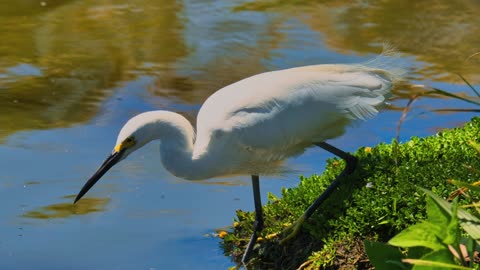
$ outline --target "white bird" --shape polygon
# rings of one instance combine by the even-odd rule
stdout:
[[[263,73],[242,80],[222,88],[209,97],[200,109],[197,119],[197,134],[188,120],[179,114],[167,111],[151,111],[140,114],[132,118],[124,125],[119,134],[113,152],[87,182],[76,197],[75,203],[114,165],[152,140],[159,140],[161,161],[166,169],[174,175],[189,180],[198,180],[230,175],[251,175],[253,188],[256,217],[254,227],[254,232],[245,252],[242,262],[246,260],[254,245],[259,231],[263,229],[263,219],[259,187],[259,175],[279,174],[287,170],[282,163],[286,158],[304,153],[305,149],[317,145],[347,161],[346,168],[331,185],[307,210],[293,228],[294,232],[289,237],[295,235],[303,221],[307,219],[323,201],[338,185],[338,179],[354,171],[357,158],[324,142],[342,135],[349,124],[358,119],[366,119],[375,116],[393,87],[401,78],[401,74],[396,71],[381,69],[376,61],[363,64],[336,64],[307,66]]]

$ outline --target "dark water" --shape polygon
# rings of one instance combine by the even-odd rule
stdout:
[[[253,3],[242,1],[105,0],[95,1],[54,0],[48,1],[19,0],[0,2],[0,269],[225,269],[232,265],[229,258],[223,256],[217,239],[210,236],[218,228],[230,225],[237,209],[253,209],[248,176],[194,183],[174,178],[159,165],[158,145],[150,144],[109,172],[79,205],[72,206],[73,196],[111,150],[118,131],[128,118],[140,112],[156,109],[172,110],[183,114],[193,121],[202,102],[218,88],[250,75],[264,71],[316,63],[349,63],[367,60],[380,52],[384,41],[396,46],[412,80],[455,92],[471,93],[455,73],[460,73],[477,87],[480,81],[480,56],[468,57],[479,51],[480,5],[474,1],[360,1],[352,3],[348,1],[261,1]],[[422,98],[415,103],[402,128],[401,139],[433,134],[441,128],[458,126],[474,114],[437,114],[429,112],[433,108],[467,107],[464,103],[443,99]],[[348,133],[332,143],[347,150],[392,140],[401,111],[389,110],[370,121],[349,129]],[[306,175],[321,171],[328,154],[313,148],[303,156],[290,161]],[[263,196],[269,191],[279,195],[281,187],[295,186],[298,182],[297,174],[277,178],[269,178],[262,182]],[[408,93],[403,93],[393,104],[401,108],[406,105]]]

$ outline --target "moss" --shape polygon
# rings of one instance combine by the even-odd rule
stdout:
[[[477,181],[480,177],[480,171],[468,168],[480,168],[480,159],[477,152],[468,145],[468,141],[480,142],[480,118],[475,118],[460,128],[447,130],[426,138],[413,137],[410,141],[400,144],[381,144],[372,148],[359,148],[354,155],[359,158],[359,163],[353,175],[342,180],[342,184],[303,226],[298,236],[283,245],[278,244],[283,229],[297,219],[308,206],[330,183],[341,171],[345,165],[342,159],[328,159],[324,174],[301,178],[301,183],[296,187],[282,190],[282,199],[269,194],[268,203],[264,206],[265,228],[261,233],[261,238],[251,256],[248,269],[333,269],[370,269],[362,244],[363,239],[386,241],[405,228],[425,218],[425,196],[415,188],[424,187],[445,198],[456,188],[447,183],[447,179],[457,179],[467,182]],[[252,231],[254,213],[238,210],[234,228],[223,240],[221,244],[227,255],[231,255],[235,261],[239,261]]]

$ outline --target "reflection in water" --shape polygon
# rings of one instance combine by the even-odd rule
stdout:
[[[177,76],[156,77],[155,86],[148,90],[156,95],[168,97],[174,99],[179,99],[183,102],[198,104],[203,102],[207,97],[220,88],[254,74],[260,73],[270,68],[265,61],[271,58],[274,50],[279,47],[281,42],[285,40],[285,35],[281,32],[282,20],[276,16],[254,12],[246,13],[231,13],[235,3],[227,3],[227,1],[188,1],[185,12],[189,19],[185,24],[184,38],[188,42],[192,49],[191,53],[186,57],[178,59],[178,69],[170,71]],[[215,14],[211,16],[204,16],[204,14]]]
[[[452,73],[460,73],[470,80],[476,82],[480,80],[478,69],[480,58],[467,60],[467,57],[479,51],[480,36],[476,33],[480,32],[480,2],[467,0],[455,1],[444,0],[434,1],[331,1],[326,0],[319,3],[306,0],[296,1],[269,0],[241,3],[235,10],[275,11],[285,14],[291,14],[294,10],[298,17],[313,29],[323,34],[325,43],[333,50],[345,53],[376,53],[383,42],[388,42],[396,46],[400,52],[415,56],[418,60],[426,62],[426,65],[415,72],[419,79],[427,78],[432,80],[460,82],[459,78]]]
[[[0,16],[33,16],[47,12],[73,1],[74,0],[48,0],[44,1],[34,0],[22,0],[18,1],[0,1]]]
[[[46,206],[42,207],[37,210],[28,211],[21,216],[27,218],[42,219],[63,218],[67,218],[74,215],[83,215],[92,213],[97,212],[104,211],[106,206],[110,199],[104,198],[85,198],[81,201],[73,205],[72,202],[75,197],[76,196],[72,195],[62,197],[69,200],[65,203],[59,203]]]
[[[233,4],[205,1],[185,1],[163,0],[159,1],[137,0],[126,3],[119,1],[43,1],[47,4],[41,7],[37,1],[24,0],[10,3],[0,14],[0,30],[2,34],[0,70],[0,139],[22,130],[57,128],[88,121],[96,115],[102,105],[113,93],[113,87],[142,75],[153,76],[153,85],[146,90],[152,95],[178,99],[183,103],[198,104],[219,88],[250,75],[278,67],[270,63],[279,53],[276,49],[290,46],[299,51],[312,40],[294,40],[295,44],[287,45],[291,37],[292,22],[297,20],[318,33],[331,50],[347,53],[378,53],[382,43],[386,41],[397,47],[400,52],[415,56],[426,64],[411,73],[415,78],[461,82],[453,73],[460,73],[473,83],[479,80],[478,69],[480,56],[464,61],[470,55],[478,51],[480,19],[480,6],[474,1],[399,2],[383,1],[322,1],[318,2],[270,0]]]
[[[44,7],[39,7],[38,1],[25,1],[9,2],[9,16],[0,16],[0,30],[2,34],[0,70],[0,139],[21,130],[63,127],[76,123],[87,121],[96,115],[103,101],[112,94],[111,88],[121,82],[131,80],[136,74],[130,71],[143,67],[144,63],[156,63],[156,69],[161,72],[178,58],[186,55],[186,49],[181,38],[182,24],[177,14],[181,9],[181,4],[174,0],[152,1],[143,0],[129,1],[129,5],[115,5],[110,1],[43,1],[48,4]],[[18,15],[14,7],[39,13],[25,16],[21,11]],[[29,67],[30,73],[19,74],[14,72],[19,67]],[[56,2],[65,4],[57,7]]]

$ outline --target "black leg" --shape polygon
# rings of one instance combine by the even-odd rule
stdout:
[[[345,160],[346,164],[344,169],[318,198],[310,205],[304,213],[305,220],[309,218],[315,211],[331,194],[340,184],[340,179],[345,176],[351,174],[355,170],[357,162],[357,158],[348,153],[341,150],[325,142],[316,143],[316,145],[332,153]]]
[[[261,201],[260,190],[259,180],[259,176],[255,175],[252,175],[252,185],[254,198],[255,212],[255,218],[253,232],[244,254],[241,261],[244,266],[256,242],[258,235],[257,235],[263,228],[263,214]]]
[[[310,205],[299,219],[290,227],[286,230],[292,230],[292,232],[280,241],[280,245],[284,243],[295,236],[299,231],[300,228],[304,221],[308,219],[315,211],[332,193],[340,184],[340,179],[346,176],[351,174],[355,170],[358,159],[352,155],[337,148],[329,144],[324,142],[314,144],[341,158],[345,160],[346,164],[345,168],[343,170],[319,197]]]

